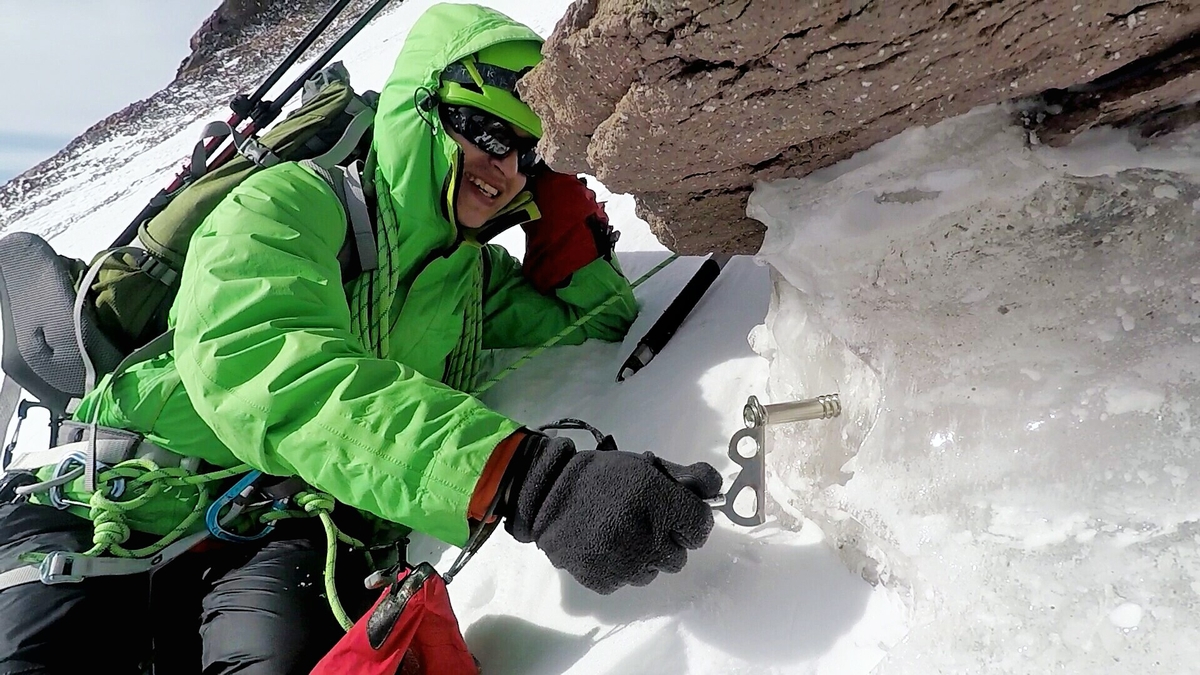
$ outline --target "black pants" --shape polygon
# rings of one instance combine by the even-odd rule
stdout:
[[[324,537],[317,519],[289,522],[262,542],[234,544],[208,552],[185,554],[152,575],[93,578],[77,584],[47,585],[32,583],[0,590],[0,675],[54,675],[92,672],[131,675],[153,672],[158,675],[203,674],[285,675],[307,673],[344,633],[331,614],[324,592]],[[20,566],[17,555],[27,551],[84,551],[91,547],[91,523],[50,507],[26,504],[0,505],[0,572]],[[338,562],[339,594],[353,618],[366,611],[375,597],[361,586],[366,570],[359,555],[341,555]]]

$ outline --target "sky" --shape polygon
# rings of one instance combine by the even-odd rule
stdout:
[[[170,83],[181,60],[190,54],[189,39],[205,18],[221,3],[217,0],[0,0],[0,63],[5,63],[5,101],[25,101],[25,105],[0,105],[0,184],[56,153],[87,128],[130,103],[148,97]]]

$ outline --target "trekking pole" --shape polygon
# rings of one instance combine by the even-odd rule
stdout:
[[[239,93],[229,104],[239,121],[247,119],[257,120],[260,104],[268,92],[282,77],[285,73],[330,25],[352,0],[338,0],[329,9],[319,22],[305,36],[249,97]]]
[[[230,128],[235,128],[248,118],[256,118],[272,106],[263,106],[262,98],[353,0],[337,0],[308,34],[302,39],[249,97],[238,94],[229,105],[233,112],[227,122]],[[113,242],[113,247],[128,245],[135,237],[140,224],[160,213],[170,201],[171,195],[186,184],[192,174],[191,161],[186,161],[170,184],[155,195]],[[208,158],[224,139],[219,136],[208,140],[204,146],[204,156]],[[230,154],[225,154],[206,167],[206,172],[227,160]],[[244,133],[253,133],[253,120]],[[260,123],[256,128],[262,128],[267,123]]]
[[[312,76],[318,72],[368,23],[392,0],[377,0],[350,28],[297,78],[272,103],[260,102],[250,123],[240,132],[244,137],[249,138],[273,122],[278,116],[284,106],[303,86]],[[209,170],[221,166],[230,159],[237,150],[231,141],[212,161]]]
[[[372,6],[368,8],[352,26],[341,36],[299,77],[291,83],[287,89],[269,106],[269,113],[264,119],[254,118],[258,129],[263,128],[272,122],[278,115],[288,100],[315,74],[325,67],[340,50],[372,20],[392,0],[377,0]]]
[[[616,381],[621,382],[647,365],[662,349],[671,338],[714,281],[732,256],[728,255],[714,255],[704,262],[678,295],[640,341],[634,351],[626,360],[617,374]]]

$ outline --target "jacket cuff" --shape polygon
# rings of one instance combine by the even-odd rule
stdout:
[[[517,541],[524,543],[532,542],[536,538],[535,521],[543,503],[558,478],[577,452],[571,439],[564,437],[551,438],[541,433],[531,432],[513,461],[503,489],[502,510],[506,520],[506,528]]]
[[[513,457],[527,434],[524,430],[518,429],[498,444],[489,458],[477,483],[469,503],[467,515],[469,520],[482,521],[486,516],[499,495],[499,489]]]

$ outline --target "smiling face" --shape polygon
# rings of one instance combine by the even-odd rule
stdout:
[[[461,226],[473,229],[481,227],[512,201],[525,188],[526,176],[518,171],[517,152],[510,152],[502,158],[497,158],[480,149],[452,129],[446,128],[447,132],[463,151],[463,181],[459,188],[455,206],[457,219]],[[528,137],[526,133],[516,130],[517,135]]]

